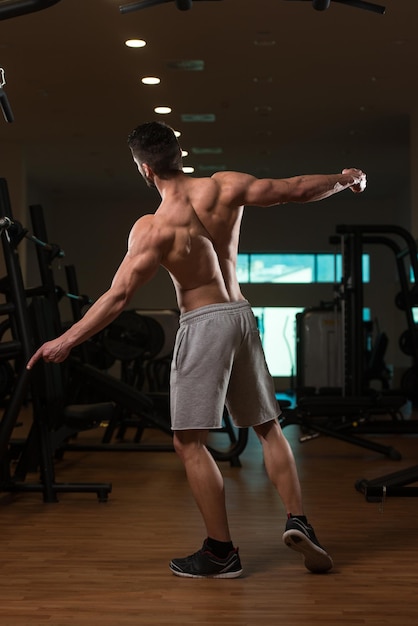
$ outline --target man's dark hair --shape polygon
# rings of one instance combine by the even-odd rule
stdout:
[[[132,131],[128,138],[128,143],[133,155],[139,163],[147,163],[158,176],[163,176],[173,171],[177,171],[182,169],[182,161],[181,150],[173,129],[165,123],[153,121],[145,123],[140,125]]]

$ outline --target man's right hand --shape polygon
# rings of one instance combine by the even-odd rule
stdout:
[[[42,359],[46,362],[57,363],[63,362],[69,355],[71,351],[71,347],[67,346],[61,337],[58,338],[43,344],[34,354],[27,363],[26,368],[31,369],[36,363],[38,361]]]
[[[360,193],[364,191],[367,185],[366,174],[359,169],[353,168],[347,168],[342,171],[343,174],[348,174],[353,176],[354,181],[350,188],[354,193]]]

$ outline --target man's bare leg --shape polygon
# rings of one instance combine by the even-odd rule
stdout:
[[[206,447],[208,430],[187,430],[174,432],[174,447],[184,465],[191,490],[202,516],[207,530],[207,536],[218,541],[227,542],[231,541],[226,509],[224,483],[222,475],[216,463]]]
[[[313,528],[308,522],[303,512],[301,490],[293,453],[276,419],[254,428],[262,444],[266,469],[269,477],[276,488],[285,506],[288,517],[283,539],[287,546],[302,554],[305,565],[310,571],[318,573],[329,571],[333,566],[332,559],[316,538]]]
[[[242,568],[237,548],[233,548],[227,518],[223,477],[216,463],[206,447],[208,431],[200,430],[190,430],[186,431],[174,431],[174,443],[176,451],[183,462],[190,487],[206,526],[207,536],[201,549],[187,557],[171,559],[170,568],[173,573],[178,576],[197,578],[211,577],[216,578],[235,578],[241,575]]]
[[[277,420],[273,420],[266,423],[253,427],[262,445],[266,470],[271,481],[277,490],[282,500],[288,514],[303,515],[303,509],[301,489],[293,453],[287,440],[285,437]]]

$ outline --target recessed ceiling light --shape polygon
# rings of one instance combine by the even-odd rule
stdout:
[[[141,82],[146,85],[156,85],[160,83],[161,82],[160,78],[153,76],[146,76],[141,79]]]
[[[190,166],[184,166],[182,169],[184,173],[190,174],[194,172],[194,168]]]
[[[177,130],[174,130],[174,133],[177,138],[179,138],[181,136],[181,132]]]
[[[183,150],[182,151],[182,157],[187,157],[189,153],[187,152],[189,151]]]
[[[125,45],[128,47],[135,48],[141,48],[145,46],[146,46],[146,41],[145,41],[141,39],[129,39],[125,41]]]
[[[166,106],[158,106],[154,108],[154,111],[155,113],[163,115],[171,113],[172,109],[170,107]]]

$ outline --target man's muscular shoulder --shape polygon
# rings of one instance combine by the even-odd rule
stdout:
[[[171,225],[157,214],[148,214],[139,218],[132,227],[129,237],[128,246],[129,250],[134,253],[145,248],[149,249],[153,248],[160,251],[161,254],[164,254],[173,241],[175,234],[174,230]]]
[[[219,186],[221,201],[231,208],[235,208],[245,204],[245,199],[246,193],[249,187],[256,179],[254,176],[245,173],[232,171],[225,171],[216,173],[211,177]]]

